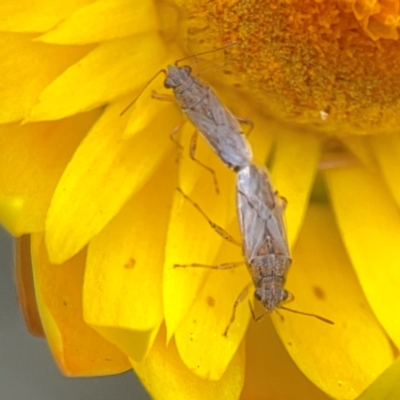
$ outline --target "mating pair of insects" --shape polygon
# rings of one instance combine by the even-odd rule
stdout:
[[[164,83],[165,87],[173,89],[175,99],[183,112],[196,129],[195,136],[199,132],[225,165],[237,173],[236,182],[236,196],[238,220],[243,241],[242,245],[244,258],[255,287],[255,298],[262,303],[267,313],[271,312],[279,308],[289,311],[314,317],[329,323],[333,323],[319,316],[286,308],[282,304],[293,298],[284,288],[286,277],[291,261],[284,220],[284,210],[287,202],[274,190],[266,169],[253,164],[251,148],[242,131],[239,121],[218,98],[212,89],[193,76],[190,66],[179,66],[179,62],[188,58],[210,53],[209,51],[179,60],[173,65],[159,71],[138,95],[139,97],[148,84],[162,71],[166,77]],[[225,239],[234,242],[233,238],[223,229],[211,221],[201,208],[180,189],[177,190],[205,217],[213,229]],[[231,319],[224,333],[226,335],[235,317],[236,308],[246,296],[249,288],[247,285],[235,302]],[[210,266],[197,264],[185,265],[175,265],[175,267],[205,267],[218,269],[234,268],[238,263],[227,263],[216,266]],[[195,142],[194,137],[190,152],[191,158],[210,171],[218,189],[214,171],[194,158]],[[214,51],[223,50],[237,43],[232,43]],[[175,141],[176,128],[170,137]],[[122,114],[135,102],[137,98],[122,112]]]

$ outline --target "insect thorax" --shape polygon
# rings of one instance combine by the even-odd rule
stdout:
[[[248,263],[248,267],[255,283],[259,282],[265,278],[270,278],[278,280],[282,277],[284,281],[287,272],[291,263],[291,259],[285,256],[272,254],[263,256],[251,258]]]
[[[203,115],[208,115],[210,110],[209,109],[209,105],[207,99],[209,88],[204,85],[198,80],[190,75],[187,80],[180,85],[174,88],[174,94],[182,109],[184,111],[189,109]]]
[[[278,280],[276,280],[265,278],[256,286],[256,290],[254,294],[256,299],[262,303],[267,312],[271,312],[277,308],[289,298],[289,294],[283,287],[285,281],[282,277]]]

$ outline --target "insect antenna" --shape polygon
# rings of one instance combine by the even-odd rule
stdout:
[[[206,51],[191,55],[185,57],[175,61],[175,65],[178,66],[179,63],[188,59],[195,58],[203,55],[208,54],[229,48],[239,43],[238,41],[235,41],[216,49]]]
[[[252,316],[253,320],[256,322],[258,322],[264,318],[268,313],[266,312],[258,316],[256,316],[254,309],[250,300],[248,302],[249,306]]]
[[[292,312],[293,313],[299,314],[307,316],[314,317],[318,319],[323,322],[333,325],[334,325],[334,322],[321,316],[315,314],[303,312],[287,308],[283,306],[280,306],[280,310],[281,309]]]
[[[165,74],[167,74],[166,70],[165,69],[161,69],[151,78],[141,90],[134,100],[129,103],[120,114],[120,116],[123,116],[134,104],[142,94],[152,81],[162,72]]]

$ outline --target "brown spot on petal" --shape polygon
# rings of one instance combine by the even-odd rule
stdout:
[[[322,288],[321,288],[317,286],[313,286],[313,291],[315,295],[318,299],[322,299],[321,300],[325,298],[325,293]]]
[[[124,265],[124,268],[127,269],[132,269],[134,268],[136,263],[135,259],[131,257]]]
[[[206,300],[208,305],[211,307],[214,307],[215,303],[215,299],[213,297],[209,296],[208,296]]]

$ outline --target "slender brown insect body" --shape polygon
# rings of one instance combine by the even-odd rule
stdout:
[[[200,53],[177,60],[174,65],[170,65],[165,69],[159,70],[142,89],[137,96],[119,115],[123,115],[137,100],[150,83],[161,73],[165,74],[164,86],[173,90],[175,98],[183,112],[195,127],[196,131],[192,139],[190,153],[191,158],[207,169],[215,176],[215,172],[194,158],[196,143],[197,131],[201,133],[204,138],[225,164],[235,172],[252,163],[252,153],[251,148],[243,134],[239,121],[222,103],[211,88],[192,75],[192,69],[188,66],[179,66],[178,63],[187,59],[223,50],[235,46],[238,42],[232,42],[220,48]],[[176,141],[175,136],[181,125],[171,132],[171,139],[181,148],[180,144]],[[154,95],[154,97],[165,99],[164,95]],[[240,119],[240,121],[253,125],[250,121]]]
[[[236,171],[252,163],[252,151],[246,139],[243,134],[241,127],[236,117],[224,106],[210,87],[204,84],[198,79],[191,74],[191,68],[188,66],[169,65],[166,71],[166,78],[164,84],[166,88],[172,88],[176,99],[183,112],[201,134],[211,147],[228,167]]]
[[[251,164],[240,169],[237,173],[236,191],[237,201],[237,212],[242,239],[243,255],[254,285],[256,289],[254,293],[256,299],[262,303],[267,314],[280,308],[290,312],[316,318],[329,324],[334,324],[330,320],[315,314],[295,310],[285,307],[284,303],[294,298],[284,287],[287,273],[291,264],[291,260],[284,221],[284,212],[286,205],[286,200],[278,195],[272,186],[267,169]],[[203,215],[213,229],[221,236],[232,243],[237,243],[223,228],[213,223],[203,210],[180,189],[177,190]],[[191,264],[175,264],[174,267],[195,267],[216,269],[220,270],[238,267],[242,262],[231,262],[217,265]],[[248,284],[239,295],[234,304],[231,317],[223,336],[227,336],[230,327],[235,319],[236,309],[247,296],[251,284]],[[263,316],[254,319],[259,320]]]
[[[292,297],[284,288],[287,273],[291,263],[284,221],[284,215],[285,201],[274,191],[266,169],[251,165],[240,170],[237,176],[237,208],[239,223],[243,240],[243,253],[254,284],[256,288],[255,295],[256,299],[260,301],[268,312],[280,307],[283,302],[288,300]]]

